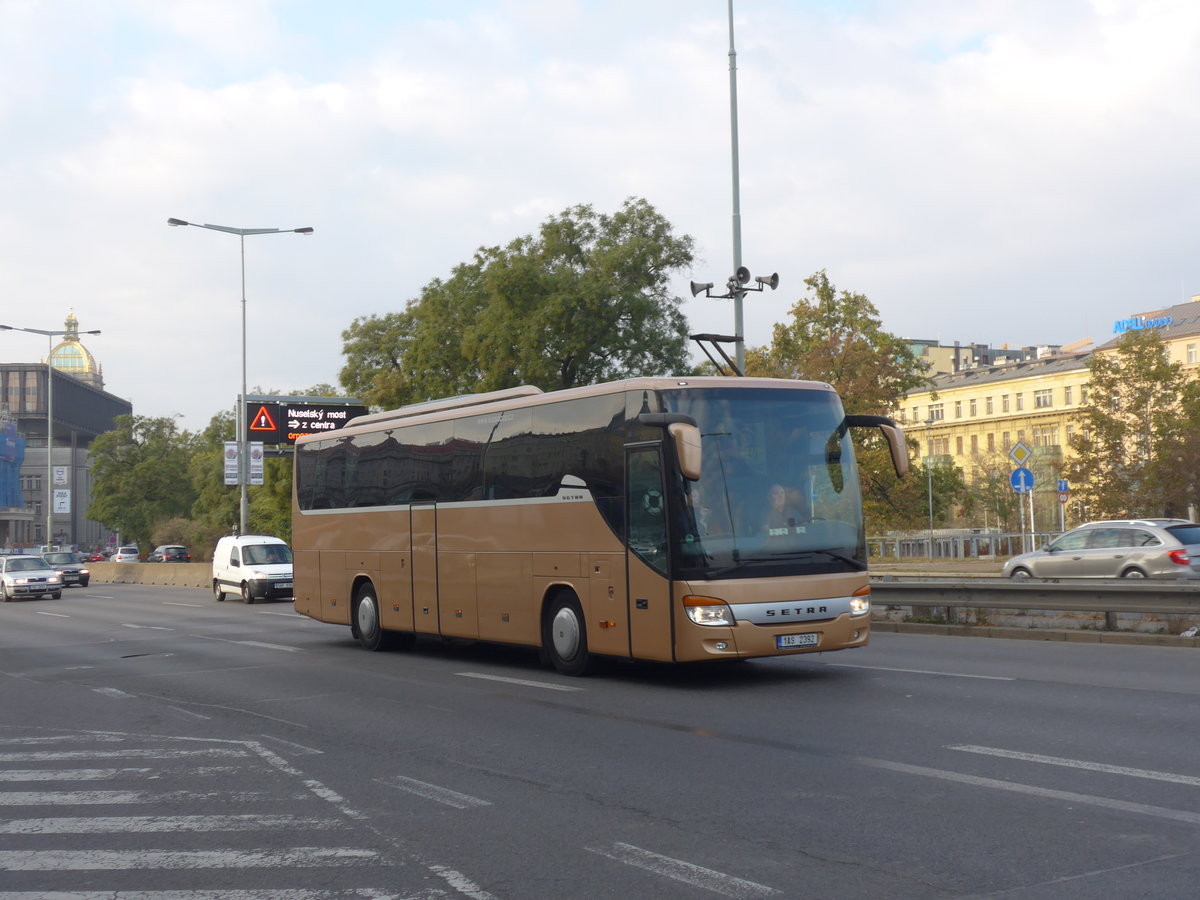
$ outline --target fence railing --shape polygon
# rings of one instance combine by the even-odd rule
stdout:
[[[1007,557],[1038,548],[1057,536],[1060,532],[1039,532],[1031,534],[989,532],[972,530],[941,531],[872,537],[867,538],[869,556],[872,560],[939,559],[957,559]]]

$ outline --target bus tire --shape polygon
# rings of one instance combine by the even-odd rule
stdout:
[[[561,591],[552,598],[547,606],[543,622],[543,648],[551,663],[559,673],[570,676],[583,676],[592,670],[594,661],[588,650],[585,620],[578,600],[571,592]]]
[[[353,630],[361,645],[367,650],[376,651],[387,649],[390,644],[389,633],[381,627],[379,605],[375,589],[369,583],[361,586],[356,593],[352,612]]]
[[[220,582],[215,579],[213,581],[213,590],[214,596],[217,601],[225,601],[225,593],[220,586]]]

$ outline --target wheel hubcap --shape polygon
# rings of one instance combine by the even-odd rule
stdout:
[[[373,635],[377,628],[377,616],[373,597],[366,596],[360,600],[357,610],[357,622],[360,634],[367,636]]]
[[[564,660],[569,660],[575,656],[579,648],[580,636],[579,623],[573,611],[569,608],[564,607],[556,613],[552,622],[552,642],[556,653]]]

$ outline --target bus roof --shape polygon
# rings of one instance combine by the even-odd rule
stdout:
[[[392,424],[408,424],[409,420],[436,421],[448,418],[459,418],[458,411],[465,411],[471,415],[480,415],[488,412],[522,408],[576,398],[635,390],[658,390],[685,387],[697,387],[730,389],[765,388],[811,390],[835,392],[831,385],[821,382],[755,377],[691,376],[666,377],[639,377],[549,392],[545,392],[535,386],[527,385],[495,391],[426,401],[383,412],[356,417],[335,432],[319,432],[297,438],[297,444],[334,438],[344,432],[374,431]]]

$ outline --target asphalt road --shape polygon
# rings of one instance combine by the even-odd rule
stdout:
[[[1200,657],[1194,649],[878,634],[866,650],[708,667],[609,664],[594,678],[569,680],[541,667],[531,650],[423,641],[413,651],[370,654],[351,642],[349,630],[297,617],[288,603],[216,603],[207,590],[96,584],[52,600],[0,603],[0,900],[331,900],[335,898],[1003,898],[1194,897],[1200,877]]]

